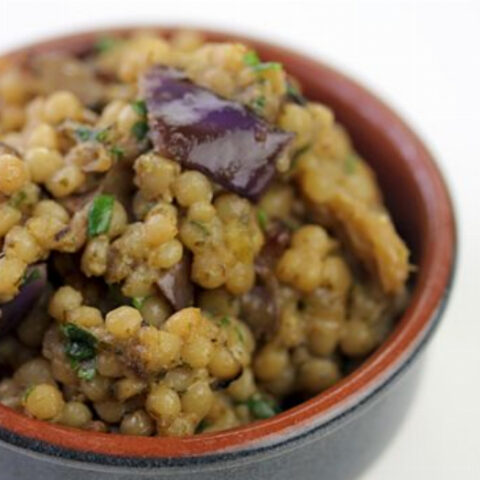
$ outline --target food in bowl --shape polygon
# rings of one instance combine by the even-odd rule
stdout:
[[[409,251],[396,232],[372,171],[351,145],[348,135],[327,106],[308,101],[280,63],[262,60],[246,45],[235,43],[207,43],[196,33],[180,32],[167,39],[144,31],[121,38],[101,37],[94,48],[72,56],[61,52],[36,55],[3,67],[0,76],[0,303],[0,360],[4,377],[0,384],[0,403],[38,419],[87,430],[138,435],[182,436],[224,430],[269,417],[329,388],[350,372],[388,336],[408,297]]]

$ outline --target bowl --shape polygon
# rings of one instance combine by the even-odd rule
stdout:
[[[36,421],[0,405],[0,465],[2,479],[27,478],[34,472],[36,480],[117,479],[147,478],[185,480],[195,475],[196,480],[264,478],[308,480],[312,479],[347,480],[354,477],[380,453],[403,419],[414,394],[425,348],[442,316],[451,287],[455,261],[456,238],[453,208],[445,182],[425,145],[400,117],[374,95],[348,77],[318,61],[288,49],[266,42],[215,31],[204,31],[211,40],[237,39],[257,49],[262,58],[281,62],[300,82],[307,97],[328,104],[348,130],[358,151],[367,159],[375,171],[398,230],[410,247],[417,270],[412,279],[412,297],[407,309],[386,341],[359,368],[325,392],[272,418],[229,431],[186,438],[144,438],[86,432]],[[127,35],[132,29],[124,29],[82,33],[45,41],[1,56],[0,68],[40,52],[63,51],[79,54],[86,52],[102,34]],[[159,33],[170,35],[174,28],[157,28]]]

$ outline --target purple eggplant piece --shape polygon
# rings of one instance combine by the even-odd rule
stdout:
[[[200,171],[227,190],[254,200],[265,190],[275,174],[275,161],[295,135],[275,127],[240,103],[223,99],[207,89],[194,84],[179,70],[162,66],[155,66],[144,75],[140,82],[140,93],[146,101],[150,131],[149,135],[156,151],[179,162],[184,167]]]
[[[255,262],[255,270],[261,283],[241,297],[241,307],[242,317],[251,328],[256,339],[260,341],[266,339],[271,338],[278,329],[280,322],[280,316],[279,293],[280,285],[274,271],[277,262],[290,243],[291,233],[289,229],[280,221],[272,221],[268,227],[266,233],[266,241]]]
[[[291,238],[291,231],[285,224],[278,220],[273,220],[269,225],[265,233],[265,243],[255,261],[255,269],[257,274],[265,281],[270,276],[274,276],[274,271],[275,265],[279,258],[287,248],[289,246]]]
[[[193,284],[190,279],[191,255],[187,253],[184,253],[182,260],[168,270],[157,280],[156,284],[161,292],[176,311],[193,305],[194,301],[194,291]]]
[[[39,264],[31,267],[27,270],[26,283],[21,287],[18,295],[11,301],[0,306],[0,335],[4,335],[18,326],[18,325],[35,306],[45,289],[47,284],[47,271],[46,264]]]

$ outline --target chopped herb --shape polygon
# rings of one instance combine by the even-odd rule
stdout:
[[[304,105],[308,104],[306,99],[294,85],[289,82],[287,82],[286,87],[287,95],[295,102],[300,105]]]
[[[89,237],[95,237],[108,231],[109,229],[113,213],[113,209],[115,200],[112,195],[98,195],[93,201],[88,214],[88,233]]]
[[[259,208],[257,212],[257,216],[258,222],[260,226],[264,232],[267,228],[268,224],[268,216],[264,209]]]
[[[266,97],[263,95],[260,96],[253,100],[252,105],[253,109],[258,113],[262,113],[264,108],[266,104]]]
[[[115,145],[111,147],[109,151],[115,158],[118,161],[122,159],[124,157],[125,153],[124,149],[122,147]]]
[[[350,175],[355,173],[357,165],[357,157],[353,154],[348,154],[344,162],[344,170],[346,174]]]
[[[194,225],[201,230],[207,236],[211,235],[207,227],[202,223],[197,221],[191,220],[190,219],[190,223]]]
[[[95,336],[86,330],[70,323],[62,326],[62,331],[68,341],[65,350],[68,357],[78,361],[89,360],[95,357],[96,353],[96,347],[98,342]]]
[[[131,103],[133,109],[138,115],[142,117],[146,117],[147,113],[147,109],[146,104],[144,100],[137,100]]]
[[[230,324],[230,318],[227,316],[223,316],[220,321],[220,325],[223,327],[228,327]]]
[[[104,53],[110,51],[121,43],[121,40],[117,38],[111,37],[106,36],[99,39],[95,44],[95,50],[99,53]]]
[[[271,70],[275,71],[279,71],[283,68],[281,63],[275,62],[265,62],[257,65],[252,66],[252,69],[256,72],[261,72]]]
[[[96,363],[95,359],[90,359],[92,360],[85,361],[79,364],[77,368],[75,368],[78,378],[85,380],[90,381],[95,377],[96,373]]]
[[[141,121],[138,121],[132,126],[131,131],[138,141],[142,141],[145,137],[149,129],[147,122],[143,120],[139,120]]]
[[[132,300],[132,304],[137,310],[141,310],[142,309],[144,305],[146,300],[147,300],[148,296],[144,297],[134,297]]]
[[[94,137],[96,141],[100,142],[101,143],[105,143],[108,139],[109,133],[109,129],[107,128],[97,132]]]
[[[35,385],[29,385],[24,392],[22,397],[22,401],[24,404],[27,400],[30,394],[31,394],[35,387]]]
[[[265,419],[270,418],[274,416],[279,413],[279,409],[274,401],[259,394],[254,394],[246,403],[251,413],[255,418],[260,419]]]
[[[25,191],[21,190],[12,195],[9,201],[9,205],[15,208],[19,208],[24,202],[27,198],[27,195]]]
[[[80,141],[85,142],[91,140],[94,136],[95,134],[92,129],[85,127],[78,127],[74,132],[76,136]]]
[[[34,269],[29,270],[24,274],[23,281],[22,285],[24,286],[29,284],[35,281],[40,279],[41,277],[40,271],[36,268],[32,268]]]
[[[256,72],[260,72],[268,70],[282,70],[282,65],[277,62],[261,62],[261,61],[258,55],[255,51],[249,51],[244,55],[243,60],[244,64],[252,68]]]
[[[244,344],[245,343],[245,339],[243,333],[240,329],[240,327],[236,326],[235,329],[237,336],[240,342],[240,343]]]
[[[293,153],[290,168],[291,169],[295,168],[298,162],[299,158],[311,148],[311,144],[307,144],[298,149]]]
[[[251,50],[253,51],[249,51],[244,55],[243,60],[246,65],[252,67],[260,64],[261,63],[260,59],[258,55],[255,51]]]
[[[89,332],[73,324],[67,324],[60,328],[67,341],[65,347],[65,353],[70,362],[71,366],[76,372],[79,378],[87,380],[91,380],[95,375],[96,370],[95,363],[98,341],[96,337]]]
[[[295,221],[289,218],[284,218],[283,217],[282,222],[289,230],[294,231],[299,229],[300,228],[299,224]]]

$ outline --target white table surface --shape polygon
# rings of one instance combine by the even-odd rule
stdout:
[[[431,147],[442,167],[453,191],[460,225],[460,259],[454,293],[443,323],[430,347],[424,376],[418,396],[405,424],[384,454],[363,476],[363,480],[452,480],[473,480],[480,477],[480,318],[475,306],[480,296],[480,54],[480,2],[470,1],[303,1],[186,1],[34,0],[0,0],[0,51],[49,35],[110,24],[132,24],[136,22],[183,23],[214,26],[273,39],[324,59],[352,74],[390,102],[414,126]]]

